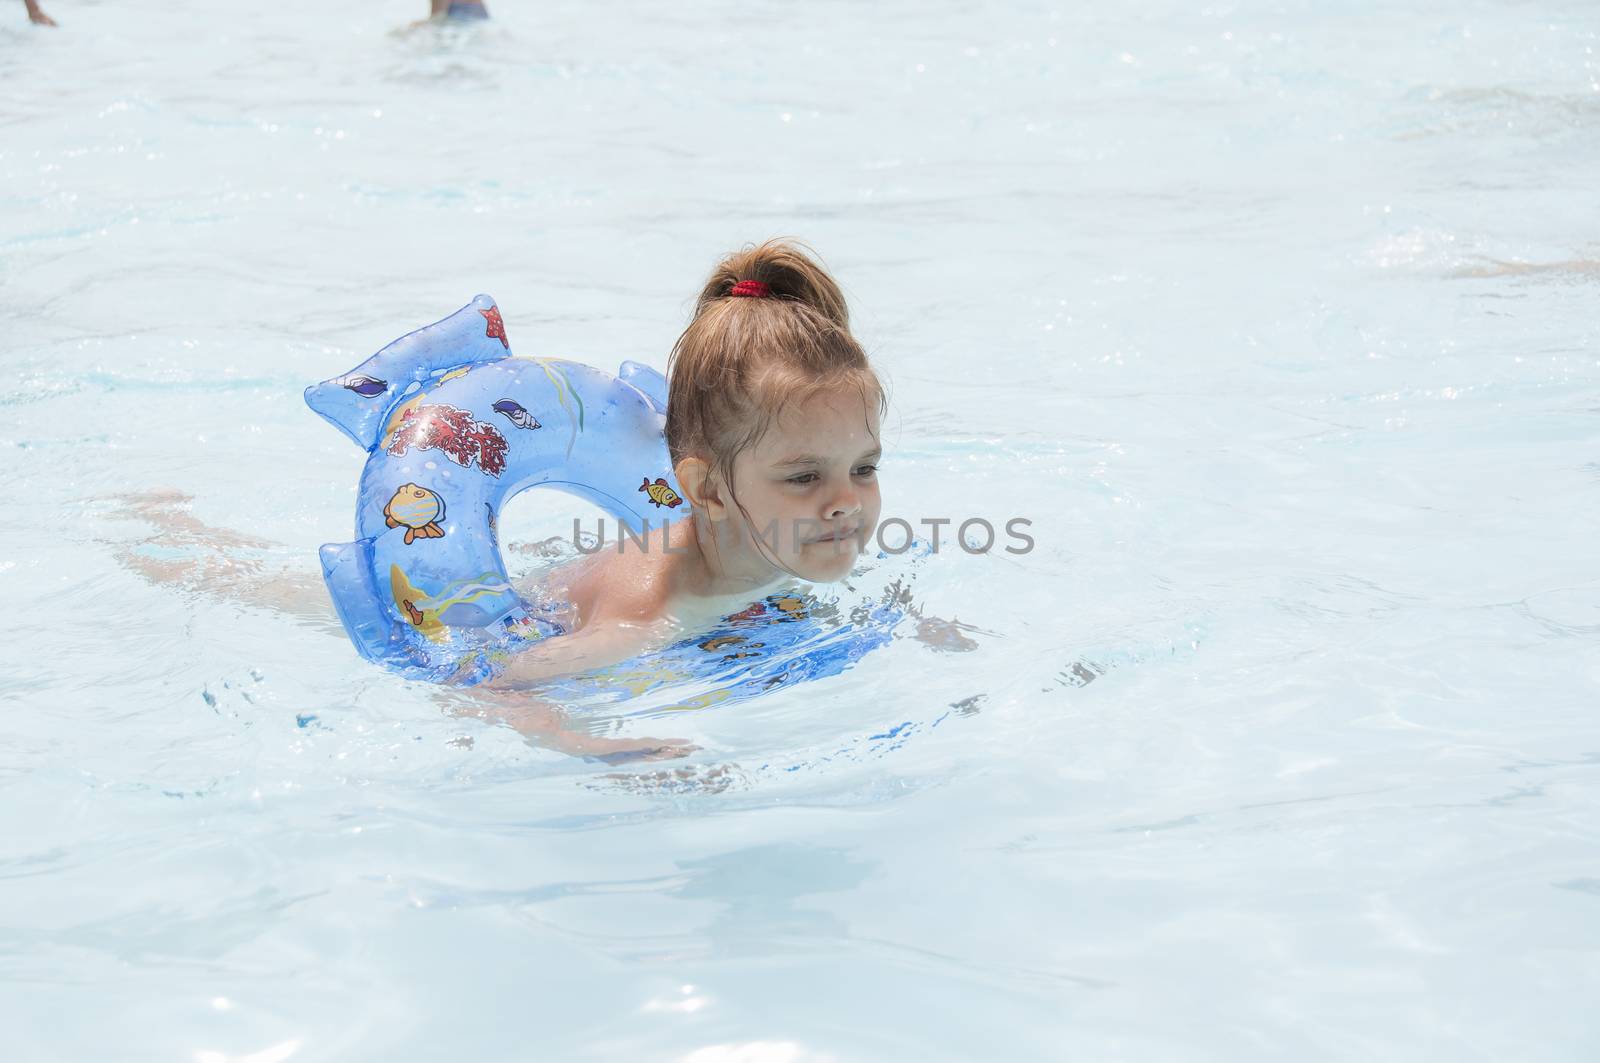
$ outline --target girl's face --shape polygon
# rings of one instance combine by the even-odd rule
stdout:
[[[747,545],[759,555],[763,552],[785,569],[811,582],[830,582],[846,577],[863,545],[875,536],[881,505],[876,466],[880,456],[878,410],[855,389],[824,392],[786,411],[756,444],[737,455],[733,467],[734,493],[745,512]],[[737,506],[730,515],[739,521]]]

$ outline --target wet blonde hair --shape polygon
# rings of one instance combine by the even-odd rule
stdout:
[[[669,384],[666,437],[673,466],[687,456],[702,457],[731,489],[734,458],[758,440],[787,407],[836,388],[858,391],[866,409],[875,406],[882,418],[888,399],[864,352],[849,330],[848,310],[838,285],[802,243],[771,240],[730,254],[715,268],[699,295],[694,318],[675,344],[668,362]],[[746,280],[766,285],[770,294],[760,297],[733,296],[734,286]]]

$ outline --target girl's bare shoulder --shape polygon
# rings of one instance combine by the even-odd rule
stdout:
[[[584,625],[596,622],[625,621],[653,621],[667,615],[672,589],[671,557],[658,552],[636,551],[608,553],[590,559],[568,584],[569,601],[576,607]]]

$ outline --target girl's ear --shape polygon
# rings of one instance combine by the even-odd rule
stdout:
[[[693,509],[703,512],[711,521],[720,521],[726,518],[727,508],[721,496],[720,484],[707,463],[699,457],[685,457],[678,462],[674,470],[675,478]]]

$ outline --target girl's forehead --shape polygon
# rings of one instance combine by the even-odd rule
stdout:
[[[788,407],[770,423],[767,430],[754,448],[761,456],[783,459],[803,454],[822,455],[846,453],[853,457],[877,446],[879,421],[877,408],[856,391],[850,390],[823,392]]]

